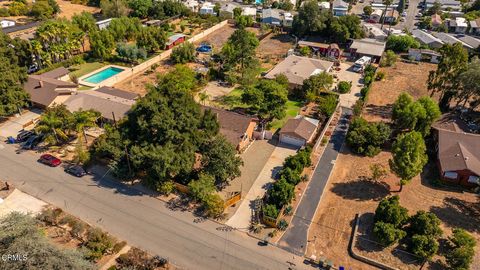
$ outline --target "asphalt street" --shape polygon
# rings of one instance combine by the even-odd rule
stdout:
[[[240,232],[224,230],[224,226],[209,220],[194,222],[196,217],[187,211],[171,210],[161,201],[114,181],[107,176],[88,176],[77,178],[64,173],[62,167],[52,168],[41,164],[36,161],[39,155],[31,152],[16,153],[16,146],[6,145],[2,142],[0,146],[0,181],[8,181],[24,192],[57,206],[91,224],[100,227],[120,239],[127,241],[130,245],[139,247],[155,255],[167,258],[182,269],[243,269],[305,269],[310,267],[303,264],[303,259],[275,246],[259,246],[258,241]]]
[[[348,122],[342,119],[337,125],[333,134],[321,158],[318,163],[312,176],[312,179],[307,187],[295,214],[289,227],[280,240],[279,245],[283,248],[298,255],[304,255],[306,248],[308,239],[308,229],[315,215],[316,210],[318,206],[332,170],[336,159],[344,142],[348,126]],[[351,109],[342,108],[342,118],[351,113]],[[343,120],[344,124],[341,123]]]

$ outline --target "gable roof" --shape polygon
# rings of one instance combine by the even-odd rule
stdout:
[[[333,3],[333,9],[339,9],[348,8],[349,4],[342,0],[334,0]]]
[[[352,49],[356,49],[356,53],[370,55],[381,57],[385,49],[386,43],[375,39],[367,38],[363,38],[365,39],[357,39],[353,41],[350,47]]]
[[[202,110],[209,110],[213,112],[216,116],[220,126],[220,133],[225,136],[226,139],[236,147],[243,139],[248,128],[251,122],[255,121],[253,117],[233,112],[206,106],[202,106]]]
[[[412,30],[412,35],[423,44],[431,44],[435,42],[442,44],[444,43],[443,41],[432,35],[431,34],[419,29],[416,29]]]
[[[104,86],[102,87],[97,89],[94,91],[98,92],[111,95],[117,97],[129,100],[135,100],[139,98],[139,95],[135,93],[129,92],[115,88],[106,86]]]
[[[443,42],[447,44],[451,44],[452,45],[456,43],[460,43],[465,47],[471,49],[473,49],[474,48],[464,42],[453,36],[446,33],[440,32],[433,32],[433,35],[439,39]]]
[[[83,91],[71,96],[64,103],[68,110],[72,111],[84,110],[88,110],[92,109],[100,112],[103,118],[111,120],[118,120],[122,118],[127,115],[131,108],[135,104],[135,100],[127,99],[106,93],[95,90],[91,90],[89,91]],[[114,119],[113,114],[115,115],[115,119]]]
[[[304,117],[296,117],[298,118],[289,119],[281,129],[279,133],[282,134],[296,137],[304,139],[305,141],[309,141],[316,130],[317,126],[311,121]]]
[[[329,71],[333,65],[333,62],[305,57],[302,57],[294,55],[290,55],[277,65],[265,75],[265,78],[274,79],[276,75],[280,74],[284,74],[287,78],[289,82],[293,84],[302,85],[304,80],[309,78],[312,75],[320,73],[325,71]]]
[[[280,10],[276,9],[268,8],[270,9],[263,9],[262,13],[262,17],[263,19],[272,17],[273,18],[277,18],[275,19],[281,20],[281,17]]]
[[[40,75],[29,75],[27,81],[23,86],[26,92],[30,93],[30,100],[35,103],[48,107],[59,95],[64,94],[70,94],[76,90],[77,86],[76,84],[59,80],[52,78],[47,77]]]
[[[438,157],[443,171],[448,171],[469,170],[479,176],[480,176],[480,135],[449,130],[443,129],[438,129]]]
[[[66,75],[70,73],[70,71],[64,67],[60,67],[58,68],[57,68],[47,72],[41,74],[42,77],[45,77],[57,79]]]

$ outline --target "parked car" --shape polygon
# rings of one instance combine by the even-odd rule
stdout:
[[[42,141],[43,137],[42,135],[33,135],[23,144],[22,148],[28,150],[34,149],[38,144]]]
[[[403,12],[402,12],[401,16],[404,17],[408,16],[407,15],[407,12],[405,11]]]
[[[73,165],[66,168],[65,171],[66,172],[77,177],[81,177],[87,174],[87,173],[83,167],[79,165]]]
[[[52,167],[56,167],[60,165],[61,164],[61,160],[52,155],[48,154],[44,154],[39,158],[38,162],[48,165]]]
[[[27,140],[32,136],[36,134],[35,133],[29,130],[23,130],[19,132],[16,139],[17,142],[23,142]]]

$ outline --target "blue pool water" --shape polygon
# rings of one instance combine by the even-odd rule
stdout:
[[[255,0],[255,2],[258,6],[259,5],[263,4],[263,0]]]
[[[124,71],[124,69],[113,67],[109,67],[88,77],[84,79],[84,81],[97,84],[109,78],[118,74],[123,71]]]

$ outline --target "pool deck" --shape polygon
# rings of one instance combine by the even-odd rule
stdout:
[[[114,65],[108,65],[93,71],[83,76],[78,79],[78,83],[81,85],[91,87],[95,89],[98,88],[105,86],[113,86],[113,85],[129,76],[131,73],[131,68],[122,66]],[[106,69],[113,68],[111,67],[116,68],[124,70],[123,71],[98,83],[93,83],[85,81],[85,79],[97,73],[101,72]]]

